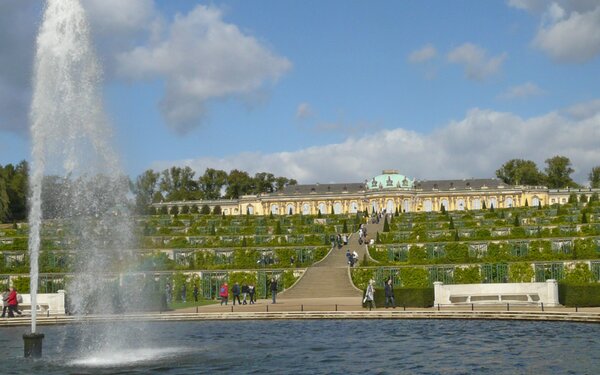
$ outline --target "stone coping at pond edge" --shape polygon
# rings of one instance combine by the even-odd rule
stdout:
[[[37,325],[49,325],[91,322],[126,321],[183,321],[206,320],[270,320],[293,319],[299,320],[308,319],[476,319],[505,320],[564,321],[593,323],[600,323],[600,308],[596,307],[589,308],[555,307],[543,309],[539,306],[512,304],[448,306],[437,306],[430,308],[404,308],[400,306],[394,309],[381,307],[372,310],[364,309],[356,299],[340,298],[309,298],[301,300],[282,300],[274,304],[267,300],[259,300],[255,305],[208,305],[164,312],[112,315],[91,315],[83,317],[61,315],[37,317]],[[15,326],[27,326],[31,324],[30,317],[19,317],[21,318],[0,319],[0,327]]]

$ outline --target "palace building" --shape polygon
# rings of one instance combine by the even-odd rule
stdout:
[[[200,206],[208,205],[212,209],[218,205],[224,215],[252,214],[257,215],[282,215],[295,214],[316,215],[320,212],[324,214],[351,214],[359,211],[378,212],[428,212],[446,210],[476,210],[484,208],[504,208],[566,203],[573,192],[579,197],[584,194],[590,195],[600,189],[549,189],[543,186],[531,186],[509,185],[498,179],[417,180],[403,175],[395,170],[385,170],[380,174],[362,182],[323,184],[291,185],[278,192],[242,196],[238,199],[227,200],[162,202],[153,204],[157,211],[166,206],[171,214],[175,210],[179,211],[185,206]]]

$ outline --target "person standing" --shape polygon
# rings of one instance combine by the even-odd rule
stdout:
[[[187,297],[187,287],[185,281],[184,281],[182,286],[181,293],[181,298],[183,303],[186,303]]]
[[[11,286],[7,300],[8,306],[8,316],[9,318],[14,317],[14,313],[17,312],[20,316],[21,314],[18,310],[18,306],[17,293],[15,288]]]
[[[254,299],[255,293],[255,286],[252,284],[251,283],[248,287],[248,292],[250,299],[250,304],[254,304],[255,302],[255,297]]]
[[[371,279],[367,287],[363,301],[363,303],[368,304],[370,310],[371,309],[376,308],[374,300],[374,280]]]
[[[245,305],[247,304],[247,301],[246,301],[249,290],[249,289],[248,285],[244,283],[241,288],[242,296],[242,304]]]
[[[197,304],[198,300],[198,296],[199,292],[198,287],[197,285],[194,285],[193,292],[194,300]]]
[[[392,280],[391,278],[388,278],[385,284],[385,309],[386,307],[387,309],[390,304],[393,308],[396,308],[394,294]]]
[[[172,292],[170,283],[166,283],[165,289],[166,295],[166,299],[168,304],[170,304],[172,300]]]
[[[272,303],[274,304],[276,303],[277,287],[278,289],[277,280],[274,278],[272,278],[271,281],[270,289],[272,294]]]
[[[219,293],[220,299],[221,297],[221,303],[219,304],[223,305],[223,304],[227,305],[228,301],[228,294],[229,292],[228,285],[227,283],[223,283],[220,288]]]
[[[7,288],[2,295],[3,308],[1,318],[4,318],[7,314],[6,315],[8,308],[8,297],[10,293],[9,289]]]
[[[237,298],[238,304],[239,305],[241,305],[240,296],[240,286],[238,282],[235,282],[233,287],[232,288],[233,300],[233,304],[234,306]]]

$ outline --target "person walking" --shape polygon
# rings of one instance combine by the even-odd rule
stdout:
[[[238,304],[239,305],[241,305],[240,296],[240,292],[241,292],[239,283],[237,282],[235,282],[233,287],[232,288],[233,300],[233,304],[234,306],[237,298]]]
[[[249,290],[249,289],[248,285],[244,283],[241,288],[242,296],[242,304],[245,305],[247,304],[247,301],[246,301]]]
[[[272,278],[271,281],[270,289],[272,294],[272,303],[275,304],[276,302],[276,297],[278,289],[277,280],[274,278]]]
[[[219,293],[221,300],[220,304],[223,305],[223,304],[227,305],[228,301],[228,296],[229,292],[228,285],[227,283],[223,283],[220,288]]]
[[[385,308],[388,308],[390,304],[393,308],[396,308],[394,294],[392,280],[391,278],[388,278],[385,284]]]
[[[374,281],[375,280],[371,279],[367,287],[363,301],[363,303],[367,304],[370,310],[377,307],[376,306],[374,300]]]
[[[7,287],[2,295],[2,300],[3,308],[1,318],[3,318],[7,315],[8,307],[9,309],[8,302],[8,297],[10,293],[10,291]]]
[[[251,283],[248,287],[248,292],[250,299],[250,304],[254,304],[255,302],[255,286],[252,284]]]
[[[194,301],[197,303],[198,302],[198,298],[199,290],[197,285],[194,285],[193,291]]]
[[[18,309],[18,305],[17,292],[15,288],[11,287],[7,298],[8,308],[8,316],[9,318],[14,317],[15,312],[21,315],[21,313]]]

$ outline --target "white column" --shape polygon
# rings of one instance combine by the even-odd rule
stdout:
[[[559,304],[558,287],[557,281],[553,279],[548,279],[546,281],[548,297],[548,306],[558,306]]]
[[[442,289],[443,285],[443,282],[437,281],[433,283],[434,285],[434,306],[436,306],[439,304],[444,304],[444,298]]]

